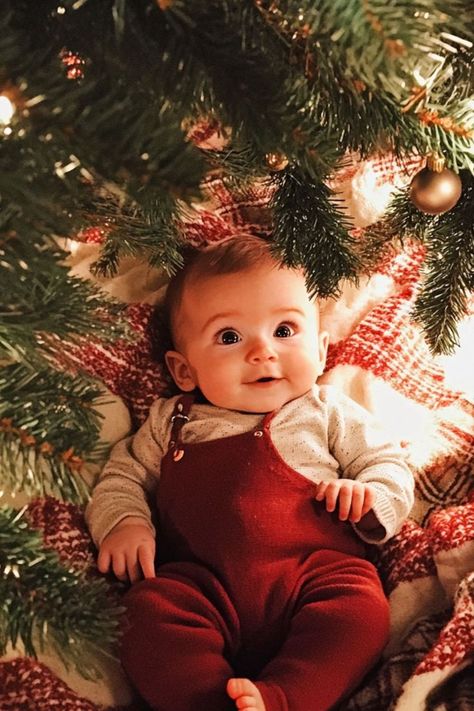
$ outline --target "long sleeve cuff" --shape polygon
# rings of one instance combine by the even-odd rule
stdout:
[[[353,524],[353,527],[358,536],[367,543],[380,545],[389,540],[397,531],[398,520],[394,509],[393,502],[386,494],[381,487],[379,488],[376,483],[371,483],[372,487],[377,490],[375,502],[372,509],[374,514],[383,530],[375,529],[372,536],[371,531],[361,530],[357,524]]]

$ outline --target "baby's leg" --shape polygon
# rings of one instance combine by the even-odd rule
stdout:
[[[312,556],[313,571],[304,576],[287,638],[276,657],[265,667],[256,683],[265,703],[266,711],[326,711],[353,690],[378,659],[388,639],[389,627],[389,608],[375,569],[369,562],[334,551],[319,551]]]
[[[121,650],[122,663],[133,685],[152,708],[158,711],[189,711],[193,709],[205,711],[235,711],[236,706],[226,692],[226,686],[234,671],[227,660],[238,643],[238,623],[235,612],[223,589],[207,570],[193,564],[170,565],[163,566],[156,578],[145,580],[133,586],[124,598],[127,609],[127,625],[122,639]]]

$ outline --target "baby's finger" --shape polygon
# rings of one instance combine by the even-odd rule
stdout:
[[[120,554],[116,553],[113,557],[112,565],[114,574],[119,580],[124,581],[128,579],[126,562],[125,555],[121,553]]]
[[[140,546],[138,550],[138,557],[141,568],[144,578],[150,578],[155,577],[154,554],[154,547],[148,546]]]
[[[128,556],[126,560],[127,574],[129,579],[131,583],[138,582],[141,578],[141,569],[136,555]]]
[[[97,560],[97,564],[98,570],[102,573],[106,573],[109,571],[111,559],[110,553],[106,549],[100,548]]]
[[[316,486],[316,491],[315,496],[316,500],[321,501],[323,501],[325,497],[326,490],[329,483],[330,482],[321,481],[323,482],[319,482]]]
[[[364,500],[364,486],[356,482],[353,487],[352,494],[352,498],[350,516],[350,521],[353,523],[358,523],[360,520],[362,515]]]
[[[369,486],[365,486],[364,491],[364,498],[363,505],[361,513],[361,517],[365,515],[368,511],[372,509],[375,502],[376,497],[376,493],[374,489]]]
[[[326,510],[329,512],[335,511],[337,503],[339,492],[340,487],[338,482],[328,482],[325,491]]]
[[[346,486],[342,486],[339,491],[338,501],[339,519],[343,521],[347,520],[349,516],[351,510],[352,494],[352,487]]]

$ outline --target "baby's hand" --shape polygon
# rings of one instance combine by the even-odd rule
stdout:
[[[142,577],[149,578],[155,576],[154,560],[155,554],[155,540],[151,531],[142,519],[138,517],[127,517],[118,523],[105,538],[100,547],[97,563],[99,571],[106,574],[111,568],[117,578],[123,581],[138,582]]]
[[[319,501],[326,500],[326,510],[333,513],[338,507],[338,516],[340,520],[344,521],[348,520],[353,523],[358,523],[371,509],[375,501],[376,496],[375,491],[370,485],[348,479],[340,479],[336,480],[319,482],[317,485],[315,498]]]

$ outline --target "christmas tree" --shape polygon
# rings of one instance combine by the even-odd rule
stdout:
[[[311,291],[324,297],[338,294],[342,280],[354,280],[372,268],[388,245],[402,248],[406,240],[417,240],[425,246],[424,276],[412,316],[421,324],[433,353],[449,353],[457,343],[456,325],[466,312],[474,274],[473,216],[474,212],[474,104],[471,92],[473,49],[468,0],[403,2],[308,0],[274,2],[262,0],[55,0],[3,0],[0,9],[0,180],[1,216],[0,409],[1,489],[33,495],[51,495],[82,503],[88,491],[81,474],[82,463],[105,457],[99,442],[100,419],[97,409],[102,387],[78,367],[77,349],[90,338],[104,344],[130,337],[119,316],[120,307],[93,285],[70,274],[65,263],[69,239],[81,239],[92,230],[100,231],[103,246],[94,267],[97,274],[113,274],[124,256],[144,255],[152,266],[171,272],[180,265],[184,224],[205,194],[205,178],[216,175],[237,193],[256,183],[266,185],[270,199],[273,248],[286,264],[305,266]],[[34,639],[52,638],[61,649],[74,637],[77,664],[85,654],[81,645],[114,636],[114,606],[109,627],[101,614],[103,592],[74,572],[67,573],[13,508],[0,510],[0,647],[21,638],[28,653],[35,653]],[[402,161],[418,156],[424,167],[396,196],[382,220],[358,235],[331,189],[331,178],[351,154],[364,158],[389,151]],[[196,125],[215,125],[221,145],[207,150],[194,139]],[[63,600],[63,617],[55,617],[55,600]]]

